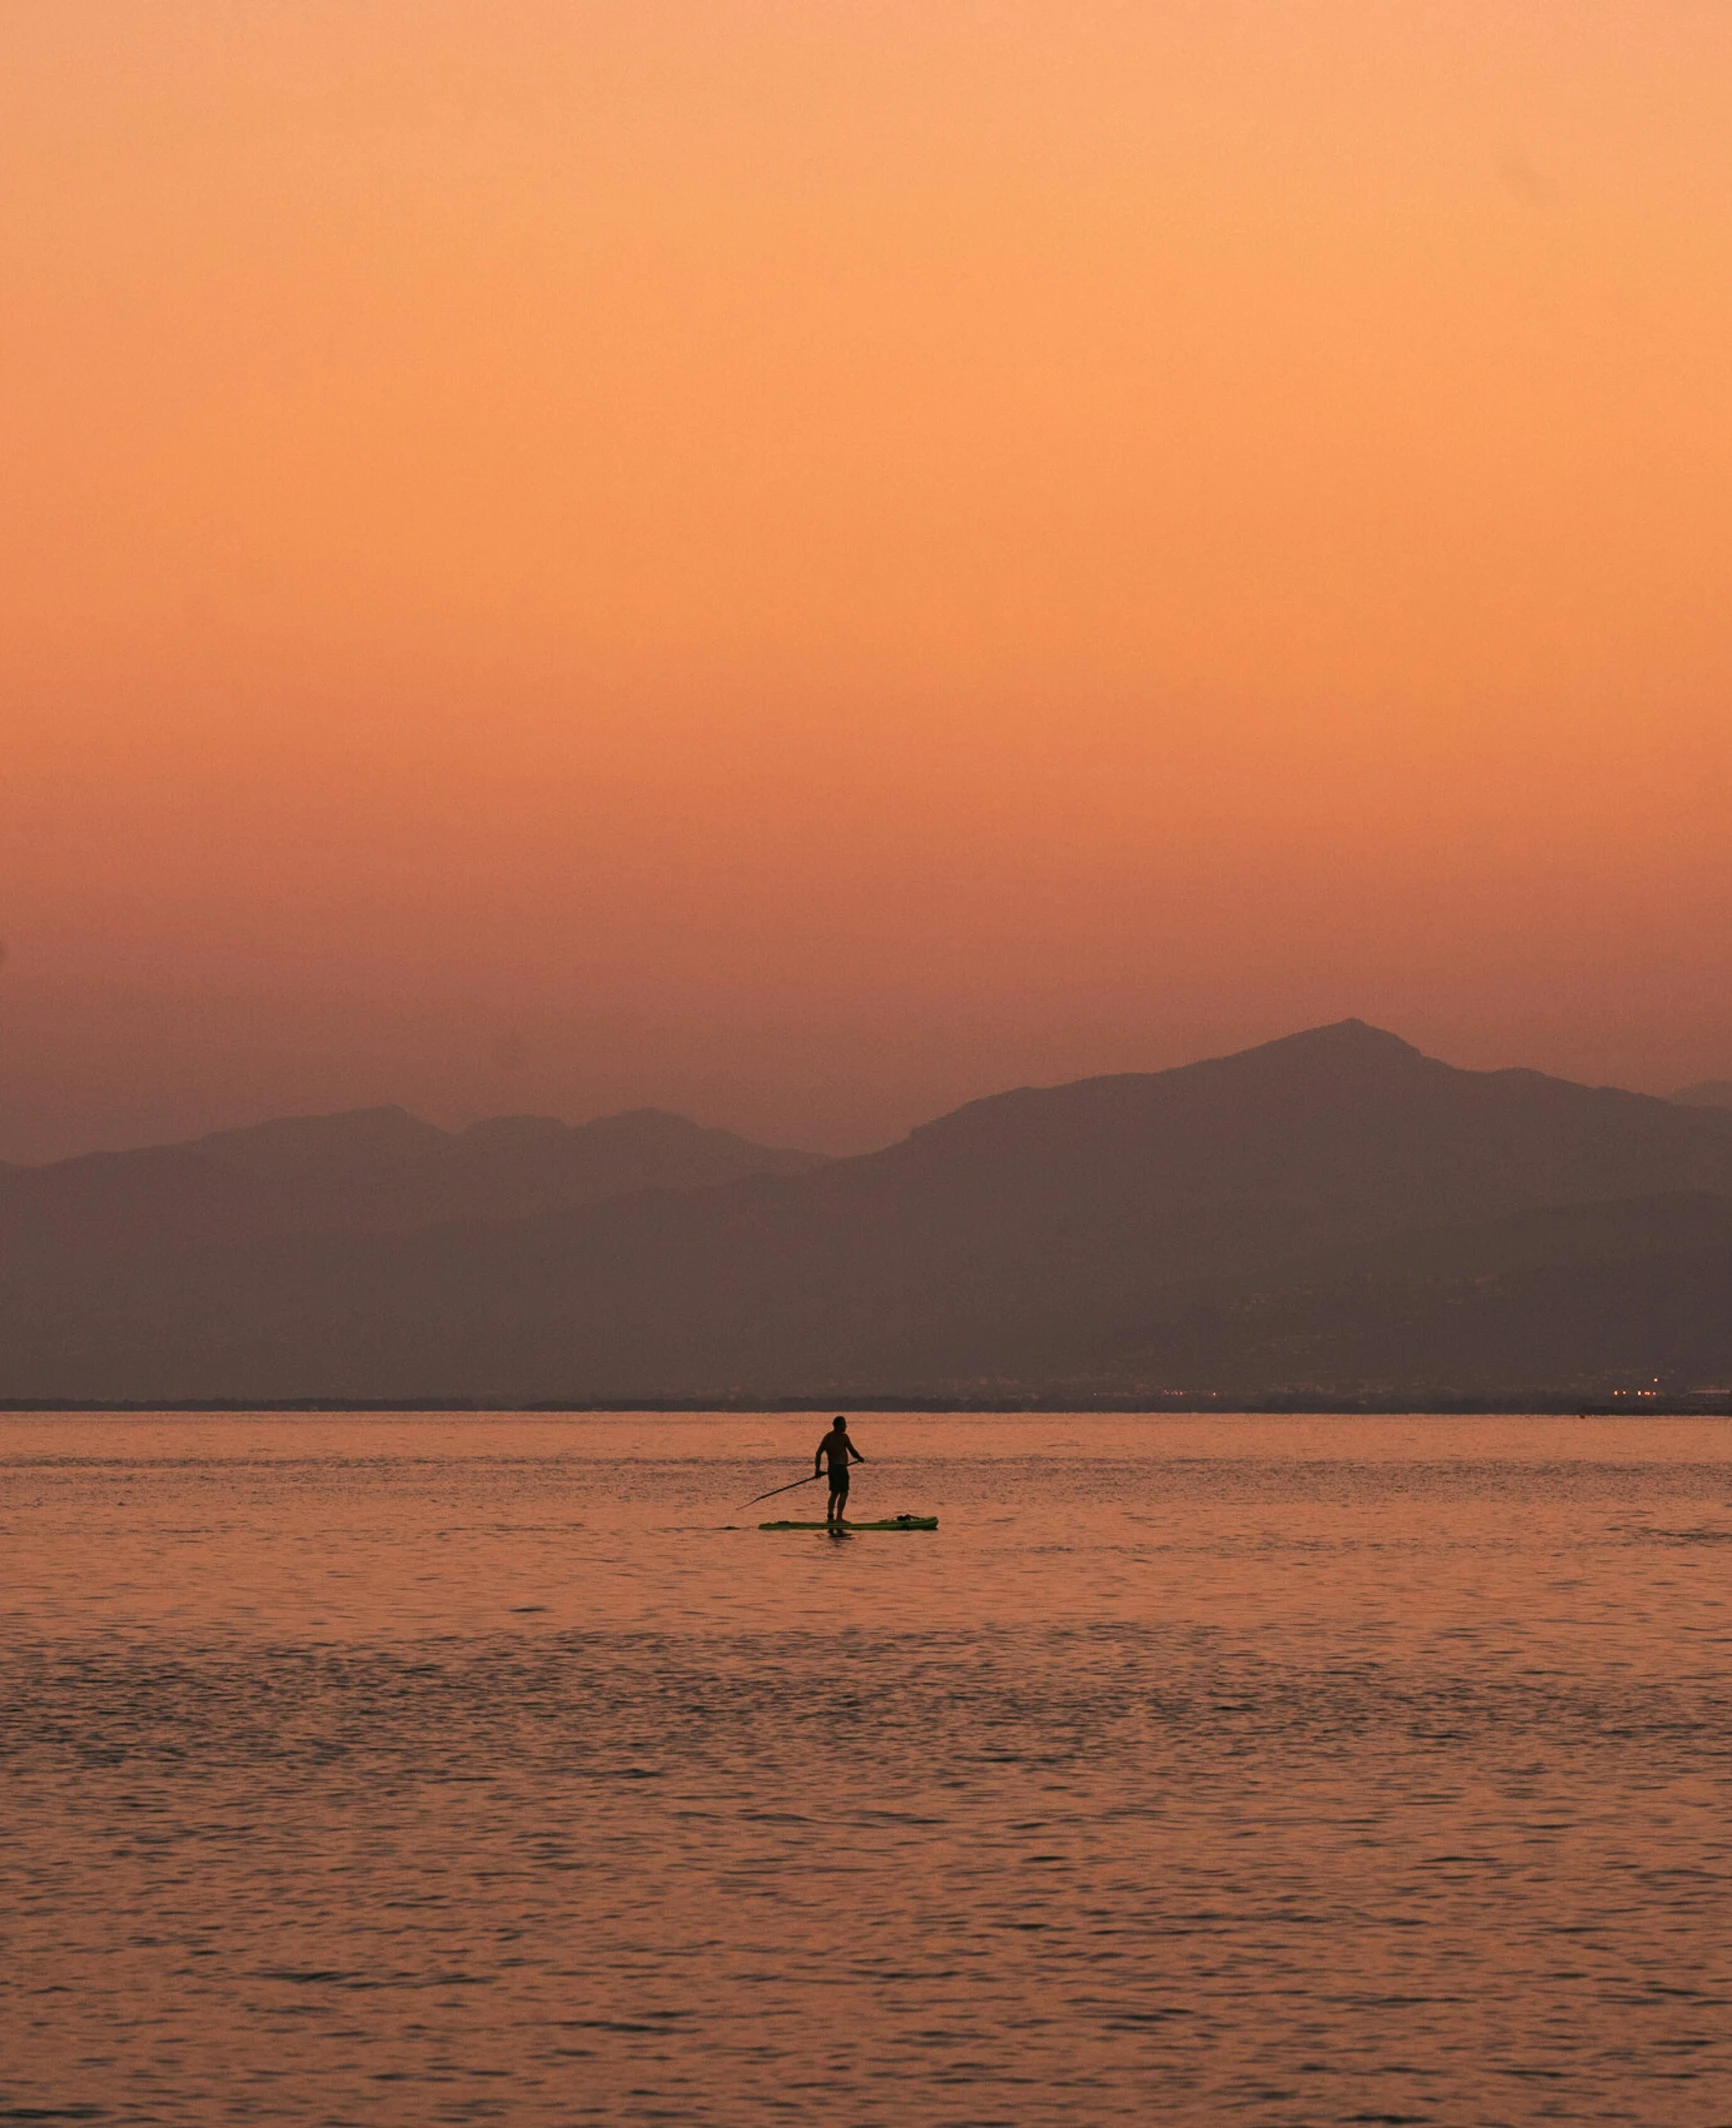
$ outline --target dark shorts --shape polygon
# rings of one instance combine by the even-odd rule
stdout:
[[[845,1466],[839,1468],[832,1465],[829,1475],[829,1489],[832,1496],[845,1495],[849,1489],[849,1472]]]

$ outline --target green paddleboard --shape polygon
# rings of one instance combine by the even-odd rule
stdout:
[[[845,1522],[841,1524],[809,1521],[772,1521],[761,1524],[759,1529],[767,1531],[811,1531],[840,1530],[845,1533],[868,1531],[929,1531],[938,1529],[937,1516],[902,1515],[892,1519],[869,1522]]]

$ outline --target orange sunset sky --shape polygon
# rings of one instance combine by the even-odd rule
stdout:
[[[1356,1013],[1463,1064],[1519,1063],[1664,1091],[1732,1065],[1732,9],[1722,0],[689,0],[18,0],[0,12],[0,937],[0,1158],[29,1159],[388,1099],[446,1121],[527,1108],[577,1117],[652,1102],[777,1140],[852,1150],[1002,1085],[1169,1064]]]

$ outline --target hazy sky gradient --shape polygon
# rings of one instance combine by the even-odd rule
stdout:
[[[1357,1012],[1463,1063],[1517,1062],[1662,1089],[1732,1069],[1732,11],[1722,1],[1115,0],[62,0],[0,14],[0,850],[0,1157],[27,1158],[389,1098],[444,1119],[530,1107],[576,1116],[649,1101],[782,1140],[852,1148],[1002,1084],[1163,1065]]]

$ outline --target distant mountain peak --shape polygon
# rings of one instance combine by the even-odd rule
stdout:
[[[1400,1037],[1357,1018],[1347,1018],[1154,1075],[1177,1082],[1319,1090],[1334,1087],[1346,1092],[1433,1079],[1453,1072],[1456,1068],[1431,1057]]]
[[[1464,1075],[1397,1036],[1357,1018],[1349,1018],[1229,1053],[1155,1071],[1106,1074],[1044,1087],[1026,1086],[979,1098],[914,1129],[906,1143],[929,1146],[943,1143],[958,1134],[1001,1128],[1007,1119],[1078,1103],[1159,1100],[1182,1089],[1208,1090],[1234,1100],[1253,1088],[1262,1100],[1289,1092],[1307,1100],[1333,1093],[1350,1098],[1366,1090]]]
[[[1303,1030],[1292,1039],[1309,1039],[1367,1042],[1374,1045],[1419,1054],[1415,1046],[1392,1032],[1375,1026],[1356,1016],[1350,1016],[1336,1022],[1323,1024],[1311,1030]]]
[[[1430,1064],[1437,1062],[1403,1038],[1354,1016],[1269,1041],[1233,1055],[1243,1057],[1281,1053],[1290,1055],[1312,1052],[1328,1055],[1418,1061]]]

